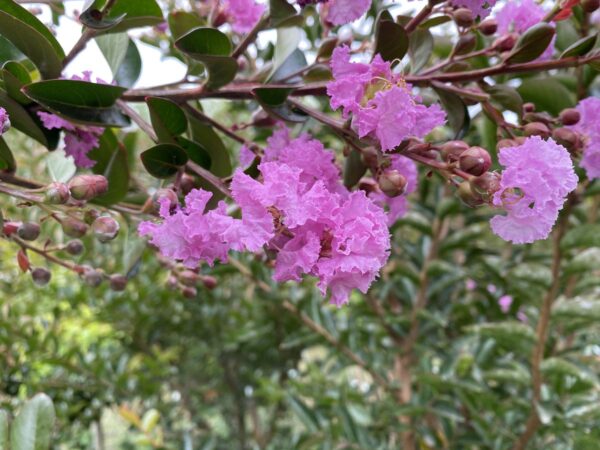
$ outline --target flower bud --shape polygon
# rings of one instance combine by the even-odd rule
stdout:
[[[460,8],[455,10],[453,14],[454,19],[457,24],[461,27],[469,27],[473,25],[474,19],[473,14],[471,10],[467,8]]]
[[[581,2],[581,6],[584,12],[588,13],[592,13],[597,10],[600,6],[600,0],[582,0]]]
[[[572,130],[567,128],[558,128],[553,130],[552,137],[558,144],[564,147],[571,153],[577,152],[581,145],[581,140],[578,134]]]
[[[215,277],[209,276],[202,276],[202,281],[205,287],[210,290],[214,289],[217,285],[217,280]]]
[[[71,179],[68,184],[72,197],[78,200],[90,200],[107,192],[108,188],[108,181],[104,176],[98,175],[78,175]]]
[[[484,149],[480,147],[471,147],[462,153],[459,159],[459,166],[461,170],[472,175],[479,176],[488,170],[492,162],[489,153]]]
[[[65,251],[71,255],[75,256],[79,255],[83,252],[84,248],[83,242],[78,239],[75,239],[70,241],[64,246]]]
[[[83,274],[83,279],[86,284],[92,287],[97,287],[102,283],[103,279],[103,275],[101,272],[90,267],[85,267]]]
[[[194,298],[197,296],[197,292],[196,288],[187,286],[184,286],[181,291],[182,295],[186,298]]]
[[[454,141],[449,141],[443,144],[440,148],[441,155],[443,160],[447,162],[454,162],[458,160],[461,154],[469,148],[469,145],[463,141],[456,140]]]
[[[51,278],[51,272],[44,268],[36,268],[31,271],[31,275],[33,280],[36,285],[41,286],[45,286],[50,282]]]
[[[377,191],[378,185],[376,181],[371,178],[361,178],[360,182],[359,180],[358,188],[366,193],[367,195],[373,192]]]
[[[491,18],[489,19],[483,20],[479,25],[478,29],[483,35],[490,36],[496,33],[496,32],[498,28],[498,24],[496,20]]]
[[[180,189],[183,194],[186,195],[196,187],[195,185],[195,181],[193,177],[187,174],[183,174],[181,177],[180,184]]]
[[[516,141],[512,139],[502,139],[497,142],[496,147],[498,151],[503,148],[514,147],[518,145]]]
[[[496,172],[486,172],[479,177],[471,178],[469,181],[471,189],[475,194],[481,196],[484,200],[489,201],[495,192],[500,188],[500,184],[501,178],[500,174]]]
[[[560,120],[561,120],[562,124],[567,126],[574,125],[578,123],[581,117],[580,112],[573,108],[568,108],[561,111],[559,116]]]
[[[550,135],[550,130],[547,125],[541,122],[532,122],[525,125],[523,129],[525,135],[529,137],[532,136],[539,136],[544,139],[547,139]]]
[[[2,228],[2,232],[5,236],[9,237],[13,234],[16,233],[21,224],[20,222],[14,222],[6,221],[5,223],[4,221]]]
[[[183,285],[188,286],[195,286],[200,278],[199,275],[191,270],[185,270],[178,275],[179,280]]]
[[[472,51],[475,47],[477,43],[477,37],[473,34],[465,34],[460,37],[456,44],[454,48],[454,55],[463,55],[468,53]]]
[[[120,229],[120,225],[116,220],[111,217],[107,216],[103,216],[98,218],[93,222],[92,226],[92,230],[97,239],[101,242],[104,243],[108,242],[114,239],[117,235]]]
[[[517,41],[517,37],[513,34],[509,34],[502,36],[495,40],[492,46],[498,50],[498,51],[503,52],[512,50]]]
[[[89,209],[84,212],[84,222],[90,225],[98,218],[100,217],[100,213],[98,210],[94,209]]]
[[[179,202],[178,196],[174,190],[170,188],[161,188],[156,192],[155,197],[155,203],[154,205],[157,211],[158,210],[162,201],[168,201],[170,206],[169,209],[171,210],[177,206]]]
[[[40,228],[39,224],[31,222],[27,222],[20,225],[17,230],[17,233],[20,238],[26,241],[34,241],[39,237],[40,233]]]
[[[166,282],[166,285],[167,289],[172,290],[173,290],[177,289],[178,285],[179,285],[178,280],[176,277],[171,275],[172,276],[169,276]]]
[[[469,182],[468,181],[464,181],[459,184],[457,191],[457,195],[463,203],[470,207],[476,207],[484,204],[484,200],[480,195],[473,191]]]
[[[5,133],[10,129],[11,123],[8,115],[5,109],[4,108],[0,108],[0,135],[4,134]]]
[[[524,113],[531,113],[535,111],[536,109],[535,104],[530,102],[527,102],[523,104],[522,108]]]
[[[67,236],[75,238],[81,238],[86,234],[88,230],[88,226],[83,222],[79,220],[69,217],[65,217],[67,218],[61,219],[61,224],[63,231]]]
[[[388,169],[381,174],[378,179],[378,183],[381,190],[386,196],[391,197],[395,197],[401,195],[404,191],[406,187],[407,183],[407,179],[396,170],[392,169]]]
[[[119,274],[114,274],[109,277],[110,288],[112,290],[118,292],[124,291],[128,282],[127,277],[124,276]]]
[[[70,198],[70,194],[69,187],[64,183],[54,182],[46,187],[45,196],[45,201],[50,204],[63,204],[67,203]]]

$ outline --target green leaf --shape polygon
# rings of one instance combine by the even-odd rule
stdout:
[[[119,22],[106,30],[100,31],[106,33],[112,33],[125,31],[134,28],[156,25],[164,21],[162,11],[156,0],[117,0],[110,10],[109,14],[102,20],[105,22]],[[89,8],[101,9],[107,0],[96,0]]]
[[[30,98],[51,111],[72,121],[91,125],[123,127],[129,125],[129,118],[121,113],[119,109],[113,105],[127,88],[118,86],[74,80],[50,80],[29,84],[23,88],[23,92]]]
[[[126,148],[118,141],[113,131],[107,128],[100,138],[98,147],[90,151],[88,157],[96,162],[92,169],[95,174],[103,175],[108,181],[108,191],[104,194],[94,199],[92,202],[103,205],[109,205],[117,203],[124,199],[129,189],[130,176],[128,156]]]
[[[375,47],[374,54],[380,54],[384,61],[388,61],[401,60],[408,50],[409,44],[409,40],[408,35],[403,27],[399,24],[395,23],[387,11],[382,11],[379,16],[376,22],[375,33]]]
[[[491,338],[495,339],[497,343],[508,349],[527,349],[536,342],[536,337],[535,333],[528,325],[513,321],[505,321],[507,322],[488,323],[475,325],[467,327],[467,331],[478,335],[484,338]]]
[[[579,330],[585,326],[597,324],[600,319],[600,300],[594,297],[588,297],[580,296],[578,297],[566,299],[562,298],[554,304],[552,311],[552,320],[562,324],[570,330]]]
[[[295,8],[289,3],[285,0],[269,0],[270,9],[269,10],[270,23],[273,28],[288,26],[292,23],[299,19],[302,20],[302,17],[298,16]]]
[[[72,157],[68,157],[63,149],[61,149],[48,153],[46,156],[46,166],[49,174],[52,180],[65,183],[73,177],[76,172],[77,168]]]
[[[142,68],[142,61],[140,53],[134,40],[130,39],[127,48],[124,60],[123,60],[116,73],[114,79],[118,85],[130,88],[136,83],[140,76]]]
[[[408,52],[411,60],[411,72],[416,73],[427,64],[433,52],[434,40],[430,31],[426,29],[420,29],[418,28],[411,33]]]
[[[150,174],[157,178],[167,178],[177,173],[178,170],[187,163],[188,157],[185,151],[179,146],[171,144],[160,144],[145,151],[141,155],[141,159],[144,166]]]
[[[125,58],[125,57],[129,43],[129,38],[127,33],[113,33],[111,34],[96,36],[95,40],[97,44],[104,56],[114,76]]]
[[[516,89],[510,86],[504,85],[495,85],[493,86],[486,86],[484,89],[486,93],[490,94],[492,102],[497,104],[504,108],[515,112],[520,115],[522,111],[523,100]]]
[[[561,249],[566,250],[584,247],[584,248],[595,247],[600,247],[600,224],[583,224],[569,230],[561,241]]]
[[[233,169],[229,153],[218,134],[214,131],[212,127],[196,118],[188,115],[188,119],[190,128],[189,133],[193,141],[199,144],[208,152],[211,159],[210,172],[219,177],[226,177],[232,174]]]
[[[0,0],[0,34],[10,41],[24,54],[33,61],[43,75],[48,78],[58,78],[62,70],[62,61],[65,56],[64,51],[56,39],[44,24],[26,9],[11,0]]]
[[[204,21],[196,14],[184,11],[174,11],[169,14],[167,19],[170,30],[174,40],[176,40],[191,30],[195,28],[201,27],[206,25]]]
[[[308,431],[312,433],[316,433],[320,429],[320,425],[318,419],[313,410],[306,405],[300,398],[292,395],[287,395],[287,401],[291,409]]]
[[[197,143],[185,138],[181,136],[177,136],[175,140],[180,147],[184,149],[189,159],[195,163],[209,170],[211,166],[211,159],[210,155],[206,149],[201,145]]]
[[[556,117],[563,109],[573,107],[576,103],[574,94],[555,78],[547,77],[543,78],[526,78],[517,89],[524,102],[530,102],[535,104],[536,110],[548,112]]]
[[[0,450],[8,450],[9,440],[9,417],[8,413],[4,410],[0,410]]]
[[[174,102],[165,98],[153,97],[148,97],[146,100],[150,113],[151,122],[158,137],[161,142],[171,143],[175,143],[175,137],[183,133],[187,130],[188,124],[186,116],[183,110]]]
[[[522,63],[534,60],[544,53],[555,34],[555,30],[553,26],[545,22],[541,22],[529,28],[521,35],[510,54],[505,61],[509,63]]]
[[[277,29],[277,38],[274,52],[272,73],[271,74],[271,79],[277,73],[279,68],[285,64],[290,56],[297,51],[302,37],[302,32],[300,28],[294,27],[292,28],[283,28]],[[297,59],[297,55],[294,60],[295,62]]]
[[[51,444],[51,440],[55,421],[55,410],[51,399],[46,394],[38,394],[25,404],[11,426],[11,450],[48,450]]]
[[[352,187],[356,185],[366,172],[367,168],[364,164],[362,160],[361,155],[356,149],[353,149],[348,156],[345,161],[344,170],[344,186],[350,189]]]
[[[426,29],[435,27],[442,24],[452,21],[452,17],[447,15],[442,15],[440,16],[436,16],[422,22],[419,26],[419,28],[426,28]]]
[[[226,85],[234,79],[238,69],[237,61],[229,55],[232,49],[231,43],[226,35],[214,28],[199,27],[192,30],[182,36],[175,42],[175,46],[181,51],[192,58],[201,62],[204,64],[208,73],[208,79],[205,86],[210,89],[214,89]]]
[[[5,171],[13,174],[16,170],[16,162],[12,153],[5,140],[0,136],[0,170]]]
[[[107,17],[103,15],[101,11],[95,8],[91,7],[82,12],[79,16],[79,21],[87,27],[96,30],[104,31],[115,27],[123,21],[127,15],[126,13],[113,17]]]
[[[16,61],[21,61],[27,58],[26,56],[8,40],[0,34],[0,64],[13,60]]]
[[[142,419],[142,430],[146,433],[151,433],[154,429],[158,423],[161,417],[159,412],[155,409],[149,409],[144,415]]]
[[[575,56],[581,56],[586,54],[591,51],[594,47],[597,40],[597,34],[592,34],[594,35],[584,37],[571,45],[560,55],[560,59]]]
[[[9,96],[23,105],[31,104],[31,100],[24,95],[21,91],[21,87],[32,82],[29,71],[20,63],[16,61],[8,61],[3,65],[2,72],[2,78],[4,82],[4,86]]]
[[[307,66],[307,61],[303,52],[299,49],[295,49],[277,69],[269,76],[268,81],[273,83],[277,82],[294,84],[302,81],[302,76],[298,72]]]
[[[470,118],[468,110],[462,99],[457,95],[453,93],[437,87],[434,88],[439,97],[442,105],[446,111],[448,123],[455,134],[455,139],[461,139],[468,131],[470,127]]]
[[[257,88],[252,91],[257,100],[262,104],[269,106],[279,106],[285,103],[288,96],[293,90],[293,88],[273,88],[266,87],[262,88]]]

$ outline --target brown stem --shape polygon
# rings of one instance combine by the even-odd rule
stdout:
[[[40,196],[36,195],[21,191],[22,190],[15,189],[5,184],[0,182],[0,192],[11,196],[17,198],[36,203],[40,202],[44,199]]]
[[[406,26],[405,29],[408,34],[415,30],[417,26],[425,20],[431,13],[433,9],[433,5],[431,0],[416,16],[412,18]]]
[[[245,145],[250,148],[255,145],[251,142],[245,139],[234,132],[231,129],[217,121],[209,117],[202,112],[188,104],[181,104],[182,108],[195,117],[201,121],[209,124],[240,144]]]
[[[202,178],[206,180],[219,190],[222,193],[227,197],[231,198],[231,193],[228,188],[222,180],[210,172],[192,161],[188,161],[186,165],[188,168]]]
[[[132,108],[123,100],[117,100],[117,104],[124,114],[131,118],[148,136],[152,140],[155,142],[158,142],[158,138],[152,126],[147,122]]]
[[[267,24],[269,20],[269,16],[265,15],[257,22],[253,28],[243,39],[233,51],[230,57],[237,58],[244,53],[244,52],[251,43],[254,42],[258,34]]]
[[[34,246],[12,234],[11,239],[23,248],[31,251],[40,255],[49,261],[62,266],[74,272],[79,274],[83,272],[83,268],[78,265],[61,259],[53,255],[45,250],[38,248]]]

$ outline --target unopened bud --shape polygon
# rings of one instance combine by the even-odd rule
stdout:
[[[376,181],[374,179],[370,178],[363,178],[359,181],[358,186],[358,188],[368,194],[377,191],[378,185]]]
[[[157,191],[155,196],[156,200],[156,205],[157,211],[160,207],[160,204],[164,201],[168,201],[170,206],[169,209],[173,209],[179,202],[178,197],[174,190],[169,188],[162,188]]]
[[[69,217],[65,217],[67,218],[61,219],[61,224],[63,231],[67,236],[75,238],[81,238],[86,234],[88,230],[88,226],[83,222],[79,220]]]
[[[173,290],[177,289],[179,283],[177,278],[171,275],[172,276],[169,276],[166,282],[166,286],[169,290]]]
[[[103,274],[99,271],[89,267],[86,267],[83,273],[83,279],[86,284],[92,287],[97,287],[102,283],[103,279]]]
[[[70,241],[64,246],[65,251],[71,255],[75,256],[79,255],[83,252],[84,248],[83,242],[78,239],[75,239]]]
[[[495,172],[486,172],[479,177],[471,178],[469,181],[471,189],[475,194],[481,196],[484,200],[489,201],[493,195],[500,187],[500,183],[501,177],[499,173]]]
[[[217,285],[217,280],[215,277],[209,276],[202,276],[202,281],[205,287],[210,290],[214,289]]]
[[[396,170],[392,169],[388,169],[383,172],[378,179],[378,183],[381,190],[386,196],[391,197],[395,197],[401,195],[404,191],[407,185],[407,181],[405,177]]]
[[[458,187],[457,194],[461,201],[465,204],[470,207],[476,207],[484,204],[484,200],[480,195],[473,191],[469,182],[464,180]]]
[[[228,22],[228,17],[225,11],[219,11],[219,12],[214,18],[212,24],[213,27],[217,28],[222,25]]]
[[[54,182],[47,186],[45,193],[45,201],[50,204],[63,204],[67,203],[70,198],[70,194],[69,187],[64,183]]]
[[[581,6],[583,10],[587,13],[592,13],[596,11],[600,6],[600,0],[581,0]]]
[[[36,268],[31,271],[31,275],[33,280],[36,285],[41,286],[45,286],[50,282],[51,278],[51,272],[44,268]]]
[[[7,221],[3,223],[2,228],[2,232],[5,236],[9,237],[13,234],[16,233],[21,224],[20,222],[13,222]]]
[[[498,24],[496,20],[494,19],[488,19],[484,20],[480,23],[478,28],[480,32],[484,35],[489,36],[495,34],[498,28]]]
[[[108,181],[104,176],[98,175],[78,175],[71,179],[68,185],[71,193],[72,197],[78,200],[90,200],[107,192],[108,188]]]
[[[484,149],[480,147],[471,147],[462,153],[459,159],[459,166],[461,170],[472,175],[479,176],[486,172],[490,167],[492,162],[489,153]]]
[[[89,209],[84,212],[84,222],[90,225],[98,218],[100,217],[100,213],[98,210],[94,209]]]
[[[525,102],[527,103],[524,103],[522,108],[524,113],[531,113],[535,111],[536,109],[535,104],[530,102]]]
[[[460,37],[456,44],[454,48],[454,55],[462,55],[471,52],[475,47],[477,43],[477,37],[473,34],[465,34]]]
[[[374,147],[368,147],[363,150],[361,154],[362,160],[365,166],[370,167],[377,167],[379,160],[379,153]]]
[[[497,151],[503,148],[515,147],[519,144],[513,139],[502,139],[497,142],[496,147]]]
[[[195,286],[200,278],[199,275],[191,270],[185,270],[179,274],[178,277],[181,283],[186,286]]]
[[[532,122],[525,125],[523,129],[525,135],[529,137],[532,136],[539,136],[544,139],[547,139],[550,135],[550,130],[547,125],[541,122]]]
[[[127,285],[128,279],[124,276],[119,274],[115,274],[110,276],[109,281],[111,290],[118,292],[124,291]]]
[[[566,128],[558,128],[553,130],[552,137],[558,144],[566,148],[569,152],[573,153],[578,151],[581,144],[581,140],[578,133],[570,129]]]
[[[580,120],[581,116],[578,110],[571,108],[562,110],[559,117],[563,125],[569,126],[577,124]]]
[[[196,288],[187,286],[184,286],[181,291],[182,295],[186,298],[194,298],[197,296],[197,292]]]
[[[443,144],[440,148],[441,155],[443,160],[447,162],[454,162],[458,160],[461,154],[469,148],[469,145],[463,141],[456,140],[454,141],[449,141]]]
[[[502,36],[495,40],[492,46],[498,50],[498,51],[503,52],[512,50],[517,41],[516,35],[512,34],[509,34]]]
[[[181,177],[180,184],[180,189],[183,194],[186,195],[195,188],[195,181],[193,177],[187,174],[183,174]]]
[[[39,237],[40,233],[40,228],[39,224],[31,222],[27,222],[20,225],[17,230],[17,233],[20,238],[27,241],[31,241],[35,240]]]
[[[455,10],[453,14],[454,19],[457,24],[462,27],[469,27],[473,24],[474,20],[473,14],[471,10],[467,8],[460,8]]]
[[[100,242],[105,243],[115,239],[120,229],[120,225],[116,220],[111,217],[107,216],[103,216],[98,218],[93,222],[92,227],[93,232],[96,237]]]

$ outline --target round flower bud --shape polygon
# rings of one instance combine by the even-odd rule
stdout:
[[[558,128],[552,131],[552,138],[560,145],[564,147],[571,153],[577,152],[579,149],[581,144],[581,140],[578,134],[572,130],[567,128]]]
[[[469,145],[463,141],[456,140],[454,141],[449,141],[443,144],[440,148],[441,155],[444,161],[449,162],[453,162],[458,161],[461,154],[469,148]]]
[[[498,50],[498,51],[503,52],[512,50],[517,41],[517,37],[513,34],[509,34],[502,36],[495,40],[492,46]]]
[[[83,242],[78,239],[75,239],[70,241],[64,246],[65,251],[71,255],[75,256],[79,255],[83,252],[84,248]]]
[[[78,200],[90,200],[107,192],[108,188],[108,181],[104,176],[98,175],[78,175],[71,179],[68,184],[72,197]]]
[[[27,222],[20,225],[17,230],[17,233],[20,238],[26,241],[34,241],[39,237],[40,233],[40,228],[39,224],[31,222]]]
[[[587,13],[592,13],[596,11],[600,6],[600,0],[582,0],[581,2],[581,6],[583,10]]]
[[[127,277],[124,276],[119,274],[114,274],[109,277],[110,288],[112,290],[118,292],[124,291],[128,282]]]
[[[524,103],[522,108],[524,113],[530,113],[534,112],[536,108],[534,103],[528,102],[526,103]]]
[[[465,181],[460,183],[457,190],[457,194],[461,201],[465,204],[470,207],[476,207],[481,205],[485,203],[483,199],[480,195],[473,191],[469,182]]]
[[[547,125],[541,122],[532,122],[525,125],[523,129],[525,135],[529,137],[530,136],[539,136],[544,139],[547,139],[550,135],[550,130]]]
[[[498,24],[496,20],[491,18],[489,19],[483,20],[479,25],[478,29],[483,35],[490,36],[496,33],[496,32],[498,28]]]
[[[475,47],[477,43],[477,37],[473,34],[465,34],[460,37],[456,44],[454,48],[454,55],[462,55],[471,52]]]
[[[4,221],[2,228],[2,232],[5,236],[9,237],[13,234],[17,232],[18,229],[21,224],[20,222],[14,222],[6,221],[5,223]]]
[[[61,224],[63,231],[67,236],[75,238],[81,238],[86,234],[88,230],[88,226],[83,222],[79,220],[69,217],[61,220]]]
[[[495,172],[486,172],[478,177],[471,178],[469,181],[471,189],[474,193],[480,196],[485,200],[490,200],[492,196],[500,187],[500,183],[501,177],[499,173]]]
[[[111,217],[107,216],[103,216],[96,219],[92,224],[92,230],[97,239],[101,242],[104,243],[108,242],[114,239],[117,235],[120,229],[120,225],[116,220]]]
[[[97,287],[102,283],[103,279],[103,275],[101,272],[90,267],[85,267],[83,274],[83,279],[86,284],[92,287]]]
[[[182,295],[186,298],[194,298],[197,296],[197,292],[196,288],[187,286],[184,286],[181,291]]]
[[[51,272],[44,268],[36,268],[31,271],[31,275],[33,280],[36,285],[41,286],[45,286],[50,282],[51,278]]]
[[[512,147],[517,146],[518,145],[516,141],[512,139],[502,139],[498,141],[496,145],[496,149],[499,150],[503,148]]]
[[[388,169],[381,174],[378,179],[378,183],[381,190],[386,196],[391,197],[395,197],[401,195],[404,191],[406,187],[407,183],[406,179],[399,171],[392,169]]]
[[[567,126],[574,125],[578,123],[581,117],[579,111],[573,108],[568,108],[561,111],[559,116],[560,120],[561,120],[562,124]]]
[[[70,194],[69,187],[64,183],[54,182],[46,187],[45,196],[45,201],[50,204],[63,204],[67,203],[70,198]]]
[[[456,23],[461,27],[469,27],[473,25],[474,19],[473,14],[471,10],[467,8],[459,8],[453,12],[453,16]]]
[[[188,286],[195,286],[200,278],[199,275],[191,270],[185,270],[178,275],[179,280],[183,285]]]
[[[177,206],[179,202],[178,197],[176,193],[173,189],[169,188],[161,188],[156,192],[155,199],[155,207],[157,211],[160,207],[160,203],[165,199],[169,202],[170,208],[168,209],[172,209]]]
[[[377,182],[374,179],[370,178],[361,178],[360,182],[359,180],[358,188],[368,194],[376,191],[378,186]]]
[[[187,174],[183,174],[181,177],[180,183],[180,187],[181,191],[184,195],[186,195],[195,188],[195,181],[193,177]]]
[[[490,167],[492,162],[489,153],[484,149],[480,147],[471,147],[462,153],[459,159],[459,166],[461,170],[472,175],[479,176],[486,172]]]
[[[215,277],[209,276],[202,276],[202,281],[205,287],[210,290],[214,289],[217,285],[217,280]]]

